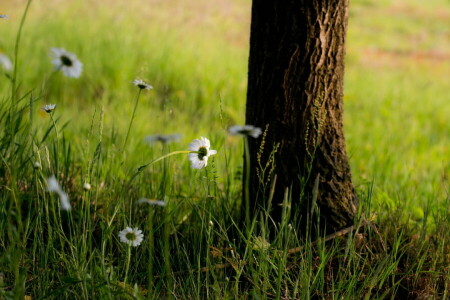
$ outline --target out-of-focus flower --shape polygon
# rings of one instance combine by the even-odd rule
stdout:
[[[0,53],[0,65],[5,71],[9,71],[12,70],[13,66],[13,65],[9,57],[6,55],[2,53]]]
[[[40,108],[46,112],[46,113],[50,113],[55,109],[56,105],[57,104],[48,104],[43,107]]]
[[[48,191],[57,193],[60,198],[61,209],[64,210],[71,210],[71,205],[69,201],[68,195],[63,191],[59,184],[54,175],[53,175],[47,179],[48,188],[47,189]]]
[[[166,135],[160,134],[156,134],[154,135],[146,136],[145,141],[151,144],[153,144],[157,142],[160,142],[164,144],[172,142],[179,141],[181,138],[181,134],[172,134]]]
[[[51,48],[51,52],[52,62],[56,70],[61,70],[65,76],[72,78],[76,78],[80,77],[83,69],[83,65],[77,58],[75,54],[69,52],[62,48]]]
[[[86,192],[87,191],[91,190],[91,184],[87,182],[85,182],[83,186],[83,188]]]
[[[153,86],[149,85],[151,84],[148,84],[142,80],[140,79],[136,79],[131,82],[140,89],[143,90],[141,89],[149,90],[153,89]]]
[[[231,135],[236,135],[238,134],[246,136],[250,136],[254,138],[258,138],[262,133],[262,132],[261,128],[253,126],[254,125],[246,125],[242,126],[238,125],[233,125],[235,126],[231,126],[228,130]]]
[[[165,207],[167,203],[166,202],[162,200],[151,199],[143,198],[142,198],[137,201],[138,204],[143,204],[145,203],[151,205]]]

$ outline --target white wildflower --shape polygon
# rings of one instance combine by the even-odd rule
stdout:
[[[144,236],[142,233],[142,231],[137,228],[132,229],[131,227],[126,227],[125,229],[119,232],[120,243],[121,242],[126,243],[132,246],[136,247],[140,245],[143,240]]]
[[[261,128],[253,126],[254,125],[246,125],[242,126],[238,125],[233,125],[235,126],[231,126],[228,130],[231,135],[235,135],[239,134],[247,136],[250,136],[254,138],[258,138],[262,133],[262,132]]]
[[[166,202],[162,200],[151,199],[143,198],[142,198],[137,201],[138,204],[143,204],[145,203],[151,205],[159,206],[163,207],[166,206],[167,203]]]
[[[141,89],[149,90],[153,89],[153,86],[149,85],[151,84],[148,84],[142,80],[140,79],[136,79],[131,82],[140,89],[143,90]]]
[[[13,65],[9,57],[6,55],[2,53],[0,53],[0,65],[5,71],[9,71],[12,70],[13,66]]]
[[[151,144],[153,144],[156,142],[160,142],[164,144],[172,142],[179,141],[181,137],[181,134],[172,134],[166,135],[160,134],[156,134],[154,135],[146,136],[145,141]]]
[[[50,113],[55,109],[56,105],[57,104],[48,104],[43,107],[41,107],[41,109],[48,113]]]
[[[75,54],[68,52],[62,48],[51,48],[51,52],[52,62],[56,70],[61,70],[65,76],[73,78],[78,78],[81,74],[83,69],[83,65],[77,58]]]
[[[210,140],[204,137],[199,138],[201,139],[196,139],[191,142],[189,146],[189,150],[191,151],[195,151],[195,153],[189,153],[189,160],[190,158],[192,168],[199,169],[200,169],[207,166],[208,159],[210,155],[214,155],[218,152],[215,150],[210,150]]]
[[[48,191],[57,193],[60,198],[61,209],[64,210],[71,210],[71,205],[69,201],[68,195],[63,191],[56,179],[54,175],[53,175],[47,179],[48,188],[47,189]]]
[[[85,182],[83,186],[83,188],[86,192],[87,191],[91,190],[91,184],[87,182]]]

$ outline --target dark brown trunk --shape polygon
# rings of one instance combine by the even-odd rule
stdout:
[[[292,207],[305,219],[304,213],[309,212],[313,197],[314,183],[318,183],[316,204],[320,210],[321,224],[329,231],[337,230],[351,223],[356,212],[357,200],[351,178],[351,174],[346,151],[343,129],[343,88],[345,41],[347,22],[348,0],[291,0],[254,0],[252,8],[246,123],[264,128],[268,127],[263,153],[258,162],[258,155],[260,151],[261,139],[250,139],[250,198],[253,211],[260,206],[265,206],[270,184],[266,186],[261,183],[276,174],[277,178],[272,215],[276,221],[280,221],[281,215],[280,205],[286,188],[290,188]],[[279,144],[275,157],[275,169],[270,173],[270,166],[265,173],[266,179],[261,180],[261,172],[256,172],[260,163],[265,164],[273,147]]]

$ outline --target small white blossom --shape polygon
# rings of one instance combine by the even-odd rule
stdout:
[[[2,53],[0,53],[0,65],[5,71],[9,71],[12,70],[13,66],[13,65],[9,57],[6,55]]]
[[[47,179],[48,188],[47,189],[48,191],[57,193],[60,198],[61,209],[64,210],[71,210],[71,205],[69,201],[68,195],[63,191],[56,179],[54,175],[53,175]]]
[[[153,86],[149,85],[151,84],[148,84],[142,80],[140,79],[136,79],[131,82],[140,89],[143,90],[141,89],[149,90],[153,89]]]
[[[61,70],[65,76],[72,78],[76,78],[80,77],[83,69],[83,65],[77,58],[75,54],[68,52],[62,48],[51,48],[51,52],[52,62],[56,70]]]
[[[83,188],[86,192],[87,191],[91,190],[91,184],[87,182],[85,182],[83,186]]]
[[[37,160],[33,165],[34,169],[37,169],[35,170],[40,169],[41,169],[41,165]]]
[[[242,126],[238,125],[233,125],[235,126],[231,126],[228,130],[231,135],[235,135],[239,134],[247,136],[250,136],[254,138],[258,138],[262,133],[262,132],[261,128],[253,126],[254,125],[246,125]]]
[[[172,134],[166,135],[160,134],[156,134],[154,135],[146,136],[145,141],[151,144],[153,144],[156,142],[160,142],[164,144],[176,141],[179,141],[181,137],[181,134]]]
[[[189,160],[190,158],[192,168],[199,169],[200,169],[207,166],[207,163],[209,156],[214,155],[218,152],[215,150],[210,150],[210,140],[204,137],[199,138],[201,139],[196,139],[191,142],[189,146],[189,150],[191,151],[195,151],[195,153],[189,153]]]
[[[132,229],[131,227],[126,227],[125,229],[119,232],[120,243],[121,242],[126,243],[132,246],[136,247],[140,245],[142,243],[144,236],[142,233],[142,231],[137,228]]]
[[[50,113],[55,109],[56,105],[57,104],[48,104],[43,107],[41,107],[41,109],[48,113]]]
[[[140,204],[146,203],[150,205],[160,206],[162,207],[166,206],[167,203],[166,202],[162,200],[150,199],[144,198],[142,198],[138,200],[137,203]]]

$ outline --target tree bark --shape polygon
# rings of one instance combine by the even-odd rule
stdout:
[[[357,209],[357,199],[351,179],[351,174],[347,156],[343,128],[343,90],[345,43],[347,23],[348,0],[253,0],[251,28],[246,119],[246,123],[258,126],[264,129],[268,125],[263,147],[260,139],[249,139],[250,161],[250,200],[253,213],[259,207],[265,207],[271,184],[265,184],[277,175],[273,205],[272,217],[279,222],[282,214],[280,204],[283,200],[285,189],[289,187],[292,208],[304,218],[305,212],[310,212],[313,198],[320,212],[321,226],[329,231],[335,231],[351,224]],[[275,145],[279,145],[274,155],[274,168],[271,172],[272,163],[268,163],[265,173],[262,169],[270,159],[270,153]]]

